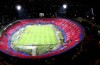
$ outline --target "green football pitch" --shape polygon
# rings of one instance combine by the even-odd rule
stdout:
[[[57,37],[55,31],[54,27],[55,28],[54,26],[49,24],[50,25],[31,25],[27,26],[29,25],[26,26],[24,31],[22,33],[18,40],[15,42],[13,42],[17,45],[15,46],[24,46],[37,45],[47,45],[51,44],[54,45],[58,43]]]

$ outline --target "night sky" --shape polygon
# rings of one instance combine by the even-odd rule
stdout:
[[[77,17],[82,17],[86,18],[87,16],[87,15],[91,17],[93,16],[95,17],[95,20],[98,24],[97,20],[98,22],[98,17],[100,16],[99,13],[99,2],[95,0],[96,1],[88,0],[3,0],[1,1],[0,2],[0,20],[3,21],[1,20],[5,20],[9,19],[11,21],[15,19],[18,19],[16,20],[21,19],[35,18],[39,18],[39,13],[43,13],[46,15],[43,17],[48,18],[55,17],[72,18],[70,19]],[[64,10],[63,8],[62,8],[63,4],[67,4],[68,6],[69,7]],[[20,5],[21,6],[21,10],[19,12],[16,8],[17,5]],[[92,7],[93,9],[93,11],[94,15],[90,12],[92,12],[91,9]]]

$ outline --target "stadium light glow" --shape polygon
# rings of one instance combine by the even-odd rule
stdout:
[[[65,5],[64,3],[63,8],[66,9],[67,7],[66,3]]]
[[[17,5],[16,8],[17,10],[21,10],[21,6],[19,5]]]

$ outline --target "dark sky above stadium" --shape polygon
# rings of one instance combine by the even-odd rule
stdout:
[[[41,12],[45,13],[45,17],[56,16],[56,15],[59,16],[74,17],[70,14],[72,14],[76,16],[77,13],[77,16],[84,16],[82,17],[89,15],[91,16],[92,15],[91,12],[92,12],[91,8],[93,8],[93,13],[94,11],[95,15],[99,17],[99,4],[98,0],[96,1],[97,0],[92,1],[94,0],[0,0],[0,19],[1,21],[2,17],[6,17],[7,16],[8,18],[12,18],[16,17],[21,19],[26,18],[35,18],[35,17],[37,18]],[[68,9],[64,10],[62,8],[63,4],[67,4],[68,5]],[[21,7],[21,11],[18,11],[16,8],[17,5],[20,5]]]

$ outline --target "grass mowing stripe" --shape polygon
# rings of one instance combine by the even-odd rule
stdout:
[[[57,42],[55,35],[55,33],[52,26],[48,25],[33,25],[29,27],[26,27],[26,29],[23,33],[23,34],[20,39],[20,40],[17,41],[21,43],[18,43],[18,45],[23,45],[32,44],[37,45],[42,44],[40,45],[45,44],[56,44]]]
[[[34,31],[33,33],[34,29],[33,26],[30,31],[31,31],[30,40],[30,44],[33,44],[34,42],[33,43],[34,39]]]
[[[24,46],[30,45],[30,46],[27,47],[31,48],[29,47],[31,46],[32,50],[34,48],[32,46],[36,46],[35,47],[37,46],[37,51],[36,50],[37,55],[40,54],[38,55],[43,54],[49,52],[49,51],[54,49],[54,48],[57,44],[58,41],[56,36],[58,36],[56,34],[55,27],[50,25],[33,25],[31,26],[27,25],[25,30],[18,40],[16,41],[18,42],[16,46],[19,46],[18,48],[16,47],[18,50],[20,46],[22,47],[26,47]],[[30,51],[26,48],[21,51],[26,52],[30,54],[33,53],[31,51],[29,52],[26,51]]]

